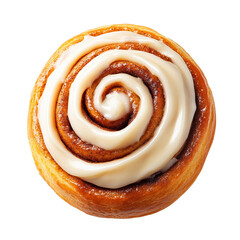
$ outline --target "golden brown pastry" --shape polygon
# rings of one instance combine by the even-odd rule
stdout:
[[[101,217],[124,218],[138,217],[164,209],[181,196],[192,184],[201,170],[213,139],[215,128],[215,111],[212,93],[202,72],[195,62],[180,46],[151,29],[140,26],[123,24],[100,27],[83,33],[65,42],[52,56],[42,71],[34,87],[31,97],[28,120],[28,136],[35,163],[41,175],[59,196],[73,206],[89,214]]]

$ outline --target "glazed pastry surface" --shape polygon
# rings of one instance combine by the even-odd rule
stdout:
[[[121,218],[141,216],[161,210],[173,202],[190,187],[202,168],[213,138],[215,127],[215,112],[213,98],[203,73],[187,53],[175,43],[152,30],[144,27],[132,25],[112,25],[88,31],[68,41],[59,48],[46,65],[35,84],[29,108],[28,135],[35,162],[40,173],[48,183],[64,200],[87,213],[103,217],[116,217]]]
[[[188,136],[195,111],[195,95],[192,76],[182,58],[162,42],[135,33],[123,31],[102,34],[98,37],[86,37],[83,41],[72,46],[64,52],[62,57],[56,62],[54,71],[50,75],[39,103],[39,121],[45,144],[55,161],[66,171],[70,174],[102,187],[111,188],[118,188],[133,183],[150,176],[165,167],[182,147]],[[92,59],[76,76],[70,88],[68,103],[68,117],[72,128],[81,140],[105,150],[116,150],[128,147],[139,141],[146,129],[152,116],[153,110],[152,96],[147,87],[141,79],[125,73],[112,74],[104,77],[95,90],[93,104],[101,115],[108,115],[107,119],[113,118],[114,111],[121,115],[116,120],[128,113],[130,109],[127,94],[114,92],[106,95],[102,103],[102,94],[107,87],[117,83],[138,96],[140,104],[136,116],[129,125],[120,130],[114,131],[105,130],[91,122],[85,115],[81,105],[83,94],[111,63],[121,60],[133,62],[145,67],[161,81],[165,98],[165,105],[162,118],[150,140],[138,149],[123,157],[112,161],[99,164],[89,163],[71,153],[62,142],[55,125],[55,113],[57,98],[65,78],[75,62],[88,52],[100,46],[124,41],[141,43],[172,59],[172,63],[148,52],[129,49],[124,50],[116,49],[107,51]]]

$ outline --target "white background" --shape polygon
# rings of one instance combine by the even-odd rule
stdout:
[[[240,63],[239,59],[240,51],[240,22],[238,1],[212,1],[191,1],[183,0],[155,1],[151,0],[143,1],[126,0],[109,1],[103,0],[95,1],[53,1],[49,0],[33,1],[0,1],[0,64],[1,68],[0,91],[0,139],[1,143],[0,178],[0,239],[161,239],[240,239],[239,227],[240,223],[240,159],[239,155],[240,143],[239,139],[240,131],[239,102],[240,88]],[[66,40],[88,29],[112,23],[130,23],[148,26],[179,43],[193,58],[202,69],[206,76],[215,98],[217,113],[217,126],[215,139],[201,174],[191,188],[178,200],[174,204],[162,211],[146,217],[125,220],[113,219],[105,219],[89,216],[70,206],[57,196],[38,174],[33,161],[27,139],[27,116],[30,93],[41,70],[54,51]]]

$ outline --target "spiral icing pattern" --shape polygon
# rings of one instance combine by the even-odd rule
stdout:
[[[196,108],[195,99],[195,94],[192,76],[182,57],[161,41],[129,31],[117,31],[94,36],[85,36],[84,40],[71,46],[63,52],[61,56],[55,64],[55,68],[48,78],[46,85],[39,102],[38,111],[39,122],[46,147],[53,158],[66,172],[101,187],[110,188],[119,188],[146,178],[159,171],[165,171],[175,162],[175,157],[184,145],[189,133]]]

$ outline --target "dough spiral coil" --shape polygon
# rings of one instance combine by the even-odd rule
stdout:
[[[70,174],[102,187],[117,188],[139,181],[164,168],[182,147],[186,140],[190,129],[195,110],[194,100],[195,96],[192,77],[186,65],[181,57],[162,42],[129,31],[120,31],[105,34],[95,37],[88,36],[81,42],[71,46],[55,64],[55,68],[49,77],[39,104],[39,120],[45,143],[54,160],[66,171]],[[95,147],[112,151],[126,148],[135,144],[143,137],[152,116],[154,107],[153,103],[154,91],[158,93],[161,84],[164,94],[165,104],[161,121],[154,122],[155,126],[147,140],[128,154],[117,159],[99,164],[90,163],[74,155],[66,148],[57,132],[57,128],[54,123],[57,98],[61,88],[70,70],[78,60],[95,49],[110,44],[116,44],[117,48],[101,52],[87,63],[76,75],[68,91],[68,108],[67,112],[69,124],[80,140]],[[111,64],[123,60],[128,66],[128,62],[138,64],[139,68],[146,68],[155,78],[154,84],[159,87],[148,86],[154,88],[151,95],[147,85],[153,85],[152,79],[145,83],[138,77],[125,73],[109,74],[101,79],[94,92],[93,106],[107,120],[116,120],[130,113],[130,102],[126,94],[115,91],[108,94],[102,99],[103,94],[106,88],[117,83],[127,91],[134,93],[139,99],[138,110],[131,122],[121,129],[108,131],[107,126],[98,126],[89,112],[84,111],[83,96],[88,89]],[[127,43],[130,42],[137,43],[154,50],[159,54],[166,55],[168,61],[150,52],[131,49],[120,49],[117,43]],[[137,165],[141,165],[141,169],[133,171]],[[120,104],[116,109],[116,103]],[[116,119],[116,113],[120,113]]]
[[[196,178],[202,167],[213,139],[215,127],[215,112],[213,99],[205,78],[200,69],[187,53],[175,43],[150,29],[133,25],[112,25],[88,31],[73,38],[66,42],[55,52],[42,71],[34,87],[30,103],[28,123],[28,135],[34,159],[40,173],[52,188],[65,200],[72,205],[90,214],[105,217],[132,217],[145,215],[165,208],[183,194]]]

